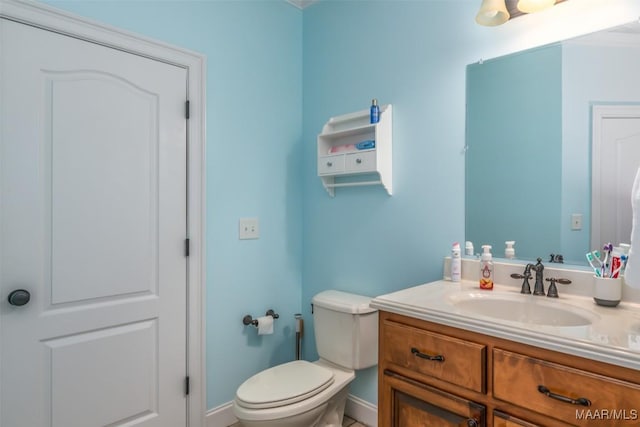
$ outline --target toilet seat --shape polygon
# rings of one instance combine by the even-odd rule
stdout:
[[[334,381],[334,372],[320,365],[301,360],[296,360],[270,368],[258,373],[247,380],[239,387],[236,393],[236,400],[241,406],[251,409],[264,409],[284,406],[308,399],[331,386]]]

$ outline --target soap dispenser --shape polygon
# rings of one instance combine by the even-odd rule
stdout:
[[[461,250],[460,245],[457,241],[452,245],[451,260],[451,282],[461,282]]]
[[[488,290],[492,290],[494,285],[493,278],[493,264],[491,250],[492,246],[488,245],[482,245],[483,252],[482,252],[480,260],[480,276],[479,283],[480,289]]]
[[[465,255],[469,256],[473,256],[474,254],[474,247],[472,242],[470,241],[466,241],[465,244]]]
[[[505,244],[505,258],[508,259],[514,259],[515,257],[515,251],[514,247],[515,241],[506,241]]]

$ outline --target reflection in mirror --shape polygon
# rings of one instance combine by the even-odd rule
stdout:
[[[562,255],[565,263],[585,265],[585,254],[609,241],[615,244],[629,241],[631,226],[630,190],[636,171],[640,165],[640,53],[640,24],[633,23],[578,38],[474,64],[467,66],[467,137],[465,191],[465,236],[477,249],[483,244],[492,244],[494,256],[504,257],[505,241],[515,240],[516,258],[530,260],[540,257],[548,262],[551,254]]]

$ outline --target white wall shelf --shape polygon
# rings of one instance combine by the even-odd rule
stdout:
[[[335,193],[335,188],[342,187],[372,185],[382,185],[390,196],[392,192],[392,106],[389,104],[380,106],[380,121],[371,125],[369,109],[330,118],[323,127],[322,133],[317,136],[317,171],[327,192],[333,197]],[[348,146],[370,140],[375,141],[375,148],[359,150]],[[332,148],[339,151],[332,153]]]

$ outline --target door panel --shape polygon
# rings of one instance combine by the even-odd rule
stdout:
[[[157,286],[157,207],[158,97],[110,75],[94,72],[76,73],[46,73],[46,93],[50,97],[44,105],[45,120],[50,122],[49,131],[42,144],[51,151],[50,181],[51,185],[51,254],[52,258],[51,287],[52,305],[139,292],[155,293]],[[108,276],[95,275],[94,271],[110,271]],[[89,240],[86,233],[77,233],[79,229],[91,231]],[[86,140],[90,134],[91,144]]]
[[[158,366],[157,339],[157,329],[158,323],[156,319],[49,340],[43,343],[50,348],[52,409],[53,426],[86,425],[109,425],[115,420],[136,420],[158,412],[157,370]],[[112,353],[113,348],[127,348],[128,352]],[[101,402],[99,407],[91,403],[95,399]],[[100,357],[104,354],[111,354],[108,358]]]
[[[3,427],[186,426],[186,400],[183,383],[186,372],[186,261],[183,253],[186,230],[186,126],[184,115],[186,69],[0,18],[1,59],[0,226],[0,423]],[[10,306],[5,296],[18,287],[30,291],[32,299],[26,306]]]

